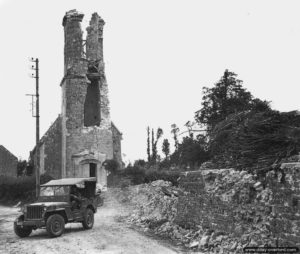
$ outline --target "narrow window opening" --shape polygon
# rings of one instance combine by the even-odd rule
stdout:
[[[89,163],[89,168],[90,172],[88,173],[90,173],[90,177],[96,177],[96,166],[98,166],[94,163]]]
[[[91,126],[100,126],[100,118],[101,120],[100,111],[100,88],[99,90],[98,80],[91,80],[91,82],[88,86],[87,88],[87,92],[84,105],[84,126],[88,127]]]

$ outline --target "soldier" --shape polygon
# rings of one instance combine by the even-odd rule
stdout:
[[[81,204],[81,198],[82,198],[80,193],[76,187],[75,186],[71,186],[70,197],[71,199],[72,209],[77,209],[75,208],[79,209]]]

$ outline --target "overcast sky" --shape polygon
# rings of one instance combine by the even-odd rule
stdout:
[[[35,143],[35,118],[31,118],[30,105],[31,99],[24,94],[35,93],[35,81],[28,76],[30,63],[27,57],[38,57],[40,61],[40,91],[41,137],[60,112],[61,106],[61,89],[59,85],[63,75],[63,53],[64,39],[62,19],[67,10],[76,9],[86,14],[81,26],[85,29],[93,12],[97,12],[106,22],[104,29],[104,60],[106,64],[106,75],[109,88],[111,115],[113,121],[123,134],[122,151],[130,161],[146,157],[146,129],[148,125],[154,128],[161,127],[164,131],[164,138],[170,138],[170,127],[174,122],[183,130],[183,125],[189,120],[193,120],[194,112],[201,108],[202,86],[211,86],[220,79],[225,69],[238,73],[238,78],[244,81],[244,86],[255,96],[272,102],[272,108],[282,111],[299,110],[300,28],[299,1],[251,0],[247,1],[155,0],[97,0],[93,1],[57,0],[46,1],[30,0],[0,0],[0,26],[1,30],[0,53],[0,143],[17,156],[26,160]]]

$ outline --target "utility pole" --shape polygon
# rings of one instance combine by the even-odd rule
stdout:
[[[36,97],[36,102],[35,107],[36,105],[36,110],[35,114],[33,113],[32,116],[36,118],[36,139],[35,158],[36,161],[35,166],[36,186],[36,194],[37,198],[39,196],[40,180],[40,173],[39,162],[40,158],[39,153],[39,142],[40,136],[39,138],[40,129],[39,122],[40,118],[39,111],[39,62],[38,58],[31,58],[30,61],[36,64],[34,65],[36,66],[32,65],[30,69],[35,70],[35,74],[31,74],[31,78],[35,78],[36,82],[36,92],[35,94],[31,94],[28,96],[32,96],[32,100],[33,102],[33,97]],[[33,112],[33,108],[32,108],[32,112]],[[33,103],[32,106],[33,107]]]

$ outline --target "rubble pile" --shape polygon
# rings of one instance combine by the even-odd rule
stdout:
[[[180,189],[174,186],[169,182],[161,180],[157,180],[149,184],[144,184],[132,186],[130,188],[128,199],[135,205],[135,209],[129,220],[136,224],[145,225],[149,228],[155,228],[167,222],[172,222],[176,216],[177,210],[177,202]]]
[[[300,180],[300,164],[286,165],[291,163],[282,166],[283,173],[269,172],[264,183],[260,182],[256,176],[249,174],[245,171],[237,171],[233,169],[206,170],[183,173],[179,181],[179,187],[174,187],[171,183],[160,180],[147,184],[138,185],[129,187],[129,194],[128,199],[135,207],[134,211],[127,220],[137,225],[146,231],[150,230],[156,234],[169,238],[192,250],[210,253],[243,253],[243,248],[253,246],[288,246],[299,247],[300,239],[300,198],[299,194]]]
[[[206,170],[199,172],[189,172],[181,179],[180,184],[183,190],[187,190],[184,195],[179,197],[177,214],[175,222],[181,226],[190,228],[190,234],[186,235],[184,240],[185,246],[194,249],[198,249],[212,253],[242,253],[242,249],[247,246],[258,246],[269,242],[269,236],[263,231],[267,231],[264,225],[259,224],[260,217],[255,217],[257,213],[256,208],[251,204],[256,198],[256,194],[265,192],[262,187],[261,183],[255,180],[253,175],[249,174],[245,171],[236,171],[233,169],[221,169],[219,170]]]

